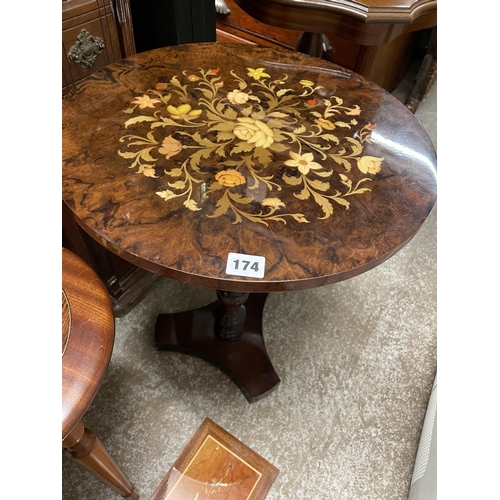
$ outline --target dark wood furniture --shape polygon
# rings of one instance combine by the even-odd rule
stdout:
[[[63,199],[83,229],[113,252],[135,264],[163,276],[218,290],[218,301],[201,309],[159,316],[155,332],[156,347],[190,353],[213,362],[232,377],[250,402],[256,401],[277,387],[279,379],[267,355],[262,332],[262,313],[267,292],[311,288],[352,278],[381,264],[409,242],[429,214],[436,199],[435,147],[418,121],[404,105],[374,83],[326,61],[295,52],[237,44],[207,43],[158,49],[138,54],[91,75],[75,94],[63,98]]]
[[[98,437],[82,423],[82,418],[93,400],[101,384],[111,357],[114,340],[114,319],[112,305],[106,289],[96,273],[77,255],[63,248],[62,253],[62,445],[67,455],[124,497],[133,500],[139,498],[133,486],[107,452]]]
[[[253,17],[267,24],[302,31],[332,35],[351,40],[362,45],[377,45],[389,42],[399,36],[409,32],[434,26],[437,22],[437,0],[364,0],[360,1],[348,0],[270,0],[263,2],[256,0],[234,0],[243,10]]]
[[[136,53],[129,0],[62,0],[62,41],[63,95],[70,91],[79,82],[87,76],[110,63]]]
[[[149,500],[183,500],[199,498],[222,498],[226,500],[264,500],[278,474],[278,469],[262,457],[211,420],[206,418],[159,485]]]
[[[78,86],[87,76],[111,63],[136,53],[129,0],[64,0],[62,4],[62,47],[63,95],[76,90]],[[87,234],[75,223],[72,212],[63,204],[62,219],[63,245],[81,257],[94,269],[105,284],[112,300],[115,314],[120,313],[148,287],[157,276],[135,266],[105,249]]]
[[[407,98],[405,102],[406,107],[412,112],[415,113],[419,105],[437,78],[437,27],[434,27],[431,31],[429,43],[416,77],[414,86]]]
[[[304,33],[297,46],[298,51],[324,58],[354,71],[392,92],[407,68],[417,44],[420,32],[437,25],[437,0],[286,0],[228,0],[236,3],[244,12],[256,20],[269,26]],[[331,47],[324,50],[324,34],[328,38]]]
[[[216,21],[216,31],[217,41],[229,43],[241,43],[253,45],[260,45],[275,48],[282,48],[294,50],[298,44],[302,33],[301,31],[291,30],[280,28],[263,23],[250,16],[244,11],[232,0],[225,0],[226,5],[231,12],[227,14],[217,13]]]

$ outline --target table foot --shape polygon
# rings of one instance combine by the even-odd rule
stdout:
[[[221,308],[225,308],[219,291],[219,300],[208,305],[194,310],[169,314],[160,314],[157,319],[155,330],[155,344],[158,349],[186,353],[201,358],[215,365],[229,376],[239,388],[250,403],[256,402],[271,393],[279,385],[280,380],[271,363],[266,349],[262,332],[262,315],[267,294],[263,293],[249,294],[242,306],[244,312],[239,336],[231,335],[230,341],[216,334],[216,321],[220,324]],[[236,316],[233,310],[232,317]]]

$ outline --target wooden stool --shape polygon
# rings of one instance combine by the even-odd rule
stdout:
[[[62,445],[68,456],[88,470],[106,484],[126,498],[135,500],[139,498],[132,485],[117,466],[93,431],[85,428],[81,420],[94,398],[101,384],[112,354],[114,339],[114,315],[108,292],[95,272],[79,257],[63,247],[62,254]]]

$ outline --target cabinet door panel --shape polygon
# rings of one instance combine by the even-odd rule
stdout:
[[[117,23],[114,13],[108,0],[104,3],[93,0],[84,2],[75,0],[69,0],[63,3],[62,53],[64,75],[67,82],[66,86],[77,83],[97,70],[123,57],[118,34]]]

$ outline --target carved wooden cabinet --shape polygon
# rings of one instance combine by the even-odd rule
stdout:
[[[327,39],[329,43],[317,48],[321,53],[313,53],[309,50],[303,50],[312,55],[318,56],[358,73],[389,91],[393,90],[402,78],[417,48],[420,34],[419,30],[409,33],[404,33],[392,40],[377,45],[365,46],[348,39],[329,35]],[[217,40],[223,42],[236,42],[263,45],[276,48],[285,48],[293,50],[309,43],[304,37],[304,32],[286,28],[264,23],[246,13],[234,0],[224,0],[230,11],[228,15],[217,13]]]
[[[62,2],[62,70],[63,75],[62,90],[63,96],[75,90],[83,79],[104,66],[128,56],[136,53],[129,0],[67,0]],[[81,229],[67,206],[63,202],[62,217],[63,246],[71,250],[85,260],[94,270],[106,285],[112,301],[115,313],[120,313],[152,283],[156,275],[135,266],[120,258],[103,247]]]
[[[62,2],[62,45],[63,55],[62,59],[63,71],[63,94],[67,93],[72,87],[88,75],[114,61],[135,53],[135,47],[133,30],[129,4],[128,0],[67,0]]]

